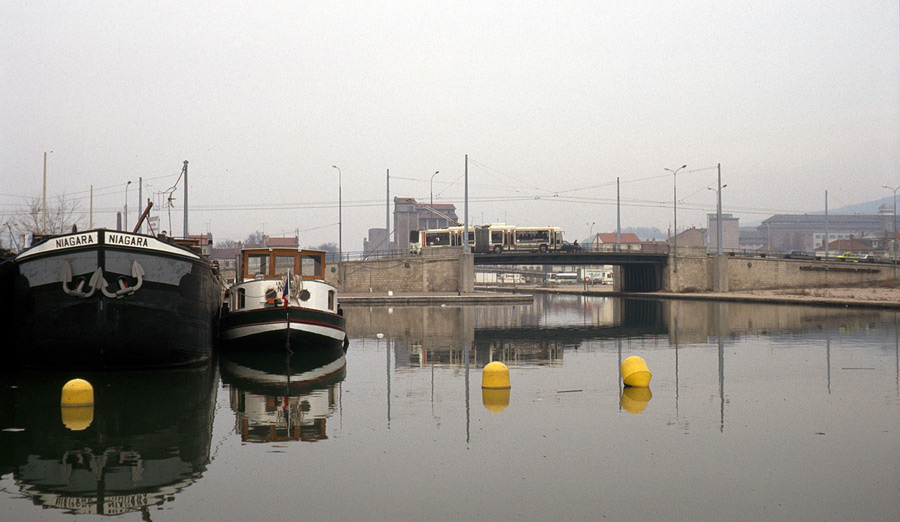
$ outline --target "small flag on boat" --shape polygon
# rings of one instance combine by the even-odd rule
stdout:
[[[282,297],[285,309],[288,308],[288,304],[290,292],[290,287],[291,275],[289,271],[288,273],[285,282],[283,293]]]

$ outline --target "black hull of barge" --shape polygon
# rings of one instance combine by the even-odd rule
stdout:
[[[151,293],[141,300],[116,300],[94,296],[86,300],[63,302],[40,298],[44,291],[33,292],[34,298],[25,312],[19,316],[16,327],[19,364],[26,367],[45,368],[85,368],[128,369],[177,367],[201,363],[209,360],[215,343],[215,325],[209,309],[201,303],[179,303],[182,299],[180,295],[171,295],[171,289]]]
[[[91,245],[87,248],[59,249],[17,258],[13,293],[15,305],[13,363],[29,368],[142,369],[180,367],[203,363],[210,360],[216,340],[218,319],[221,309],[222,288],[219,278],[207,261],[194,254],[181,254],[180,250],[149,237],[146,242],[159,249],[127,249],[103,245]],[[144,272],[139,286],[133,274],[122,270],[137,263]],[[103,282],[90,291],[91,275],[96,270],[102,271]],[[102,244],[111,231],[90,232]],[[123,286],[135,288],[132,292],[110,296]],[[62,281],[68,277],[70,265],[73,273],[68,284]]]

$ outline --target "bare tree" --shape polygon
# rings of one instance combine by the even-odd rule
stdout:
[[[17,213],[10,216],[2,225],[15,237],[15,241],[20,242],[27,234],[61,234],[73,231],[79,222],[84,219],[84,213],[75,199],[71,199],[63,195],[57,197],[54,204],[48,204],[46,215],[46,230],[43,230],[44,217],[43,213],[42,198],[35,197],[27,202],[24,209]]]
[[[315,247],[310,247],[310,248],[327,252],[336,255],[338,252],[338,245],[332,242],[323,243]]]
[[[267,245],[268,241],[268,236],[263,233],[264,232],[256,231],[250,234],[249,234],[245,242],[248,244],[257,245]]]

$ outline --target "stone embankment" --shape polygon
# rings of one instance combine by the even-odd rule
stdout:
[[[628,293],[613,292],[611,286],[562,285],[553,287],[541,287],[522,285],[515,287],[485,287],[480,291],[465,293],[445,292],[423,293],[343,293],[339,299],[342,305],[381,305],[472,304],[527,304],[532,302],[531,293],[552,293],[615,297],[642,297],[664,299],[707,300],[752,303],[817,305],[822,306],[849,306],[875,308],[891,308],[900,309],[900,288],[888,287],[797,288],[791,289],[762,290],[722,293],[706,292],[672,293],[668,292]]]
[[[342,306],[363,305],[367,306],[376,305],[394,306],[407,305],[429,305],[450,304],[454,305],[471,304],[530,304],[534,301],[531,293],[466,292],[460,293],[450,292],[411,293],[374,292],[372,293],[345,293],[340,295],[338,300]]]
[[[782,304],[799,304],[829,306],[850,306],[900,309],[900,288],[887,286],[799,288],[764,290],[754,290],[724,293],[704,292],[690,292],[678,293],[662,292],[640,293],[619,293],[611,291],[610,287],[596,286],[585,287],[573,285],[569,287],[561,286],[552,288],[538,287],[527,290],[521,289],[516,291],[544,292],[604,296],[639,296],[664,299],[714,300],[736,302]]]

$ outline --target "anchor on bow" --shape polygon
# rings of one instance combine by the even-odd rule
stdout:
[[[109,290],[109,284],[103,276],[103,270],[99,267],[93,272],[86,285],[91,289],[85,291],[85,278],[79,277],[74,288],[70,288],[73,278],[70,264],[67,260],[62,268],[61,279],[63,291],[68,295],[83,298],[87,298],[93,295],[98,288],[106,297],[119,299],[127,295],[131,295],[140,289],[143,283],[144,270],[138,262],[134,261],[131,268],[131,277],[137,281],[131,286],[127,278],[121,277],[117,280],[119,288],[113,291]]]

